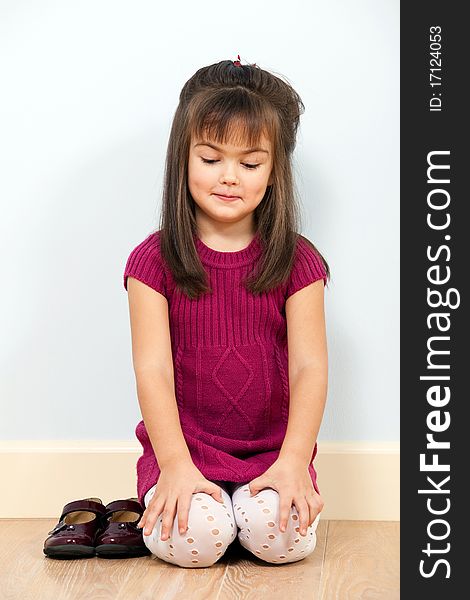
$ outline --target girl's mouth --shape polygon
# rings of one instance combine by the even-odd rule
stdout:
[[[235,196],[230,197],[222,195],[217,194],[213,194],[215,195],[220,199],[228,202],[233,201],[240,199],[239,197]]]

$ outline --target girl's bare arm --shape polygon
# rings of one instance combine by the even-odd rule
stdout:
[[[175,461],[179,462],[184,461],[192,462],[191,456],[182,432],[174,389],[174,377],[169,324],[167,299],[161,294],[133,277],[128,277],[127,281],[132,343],[132,354],[139,404],[145,425],[160,468]]]
[[[308,466],[315,445],[323,416],[327,396],[328,376],[328,359],[324,304],[324,284],[322,278],[295,293],[287,299],[286,308],[288,343],[290,402],[287,431],[281,448],[280,457],[299,460]]]

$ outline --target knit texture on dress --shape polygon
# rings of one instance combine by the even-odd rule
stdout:
[[[134,277],[164,296],[168,302],[176,400],[184,436],[194,463],[207,479],[214,481],[248,482],[264,473],[277,458],[287,429],[289,405],[288,356],[285,304],[288,297],[318,279],[328,280],[320,258],[302,239],[298,239],[294,264],[288,280],[274,289],[256,296],[245,289],[242,281],[253,269],[263,250],[258,233],[246,248],[233,252],[221,252],[210,248],[195,235],[195,244],[213,291],[196,299],[188,299],[178,288],[160,254],[159,231],[149,235],[131,251],[124,270],[124,286],[127,291],[127,277]],[[137,462],[137,493],[142,506],[145,493],[157,482],[160,471],[143,419],[136,426],[135,432],[144,452]],[[309,471],[313,484],[318,492],[314,466],[310,463]],[[318,451],[315,443],[311,461]]]

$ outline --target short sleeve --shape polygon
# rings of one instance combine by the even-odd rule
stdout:
[[[166,277],[163,262],[161,258],[158,237],[158,233],[153,233],[133,249],[128,258],[126,264],[123,278],[124,286],[127,292],[127,277],[131,276],[147,285],[167,298]]]
[[[320,279],[324,279],[324,286],[327,282],[327,274],[321,258],[317,253],[303,238],[299,237],[298,240],[294,261],[287,284],[286,293],[286,299],[301,289],[314,282]]]

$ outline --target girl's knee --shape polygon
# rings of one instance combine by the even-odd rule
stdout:
[[[192,534],[201,540],[205,541],[206,545],[213,543],[215,548],[220,548],[229,544],[235,539],[237,533],[237,529],[230,497],[226,491],[222,490],[223,503],[221,503],[208,494],[201,492],[193,495],[188,520],[188,527],[191,527]]]
[[[293,506],[289,517],[286,532],[279,532],[279,495],[275,490],[269,489],[262,490],[252,497],[247,486],[237,489],[233,496],[233,504],[235,516],[240,530],[238,534],[241,545],[266,562],[277,563],[294,562],[302,559],[312,553],[316,545],[316,529],[319,519],[319,515],[307,529],[307,536],[300,535],[299,519],[297,509]]]
[[[210,495],[202,492],[193,495],[188,516],[188,526],[185,534],[179,534],[177,517],[176,515],[170,537],[166,541],[161,541],[161,518],[159,518],[150,536],[144,536],[144,542],[153,554],[165,561],[186,567],[206,567],[215,563],[225,552],[229,544],[235,539],[237,532],[230,497],[223,489],[222,494],[223,504],[217,501]]]
[[[235,517],[238,527],[242,530],[250,530],[254,532],[261,530],[264,532],[266,523],[269,529],[273,529],[277,526],[279,499],[279,494],[274,490],[269,488],[259,491],[255,496],[250,496],[248,484],[237,487],[234,492],[232,498]]]
[[[281,546],[265,544],[262,546],[263,550],[261,553],[258,546],[254,552],[250,547],[249,550],[265,562],[278,564],[295,562],[300,561],[312,554],[315,549],[317,539],[315,531],[307,533],[307,537],[301,540],[298,536],[292,540],[292,538],[284,540]]]

